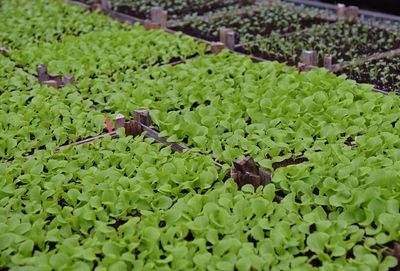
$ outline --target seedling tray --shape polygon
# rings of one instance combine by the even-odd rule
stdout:
[[[109,10],[105,12],[110,14],[112,18],[116,19],[123,22],[127,22],[132,24],[138,22],[144,24],[143,20],[118,12]],[[284,6],[289,9],[295,10],[297,12],[301,12],[305,10],[310,9],[316,14],[320,14],[323,9],[319,7],[314,7],[301,4],[295,4],[291,5],[287,3]],[[238,51],[235,53],[242,54],[248,54],[248,52],[242,50],[247,47],[253,42],[248,42],[248,43],[236,45]],[[209,16],[213,17],[213,20],[221,19],[221,14],[227,13],[225,9],[219,13],[211,12]],[[253,54],[252,59],[253,61],[258,62],[266,60],[266,59],[259,56],[254,56]],[[193,16],[199,21],[207,21],[206,17],[202,16]],[[211,44],[206,40],[191,36],[195,39],[206,44]],[[76,1],[69,1],[65,0],[68,2],[88,7],[88,6],[80,2]],[[373,91],[384,93],[382,94],[387,94],[387,91],[376,88],[374,88]],[[170,33],[175,33],[176,31],[172,29],[164,29]],[[237,11],[234,7],[230,7],[226,9],[233,11]],[[185,61],[177,61],[170,64],[179,64]],[[181,22],[181,27],[188,24],[184,22]],[[308,28],[304,28],[301,32],[306,32]],[[342,63],[347,67],[350,63]],[[344,68],[341,68],[336,70],[337,73]],[[333,15],[333,8],[326,10],[332,10],[331,15]],[[291,35],[291,33],[287,34],[282,35],[284,36]],[[263,4],[264,5],[271,5],[271,3]],[[370,16],[374,15],[367,12]],[[320,16],[316,16],[316,18],[320,18]],[[364,82],[372,82],[367,80]],[[382,28],[382,25],[378,26]],[[346,62],[352,62],[351,60]],[[328,12],[325,14],[329,14]]]
[[[189,148],[182,144],[172,142],[168,142],[167,138],[160,137],[158,132],[145,125],[146,122],[149,123],[151,122],[147,112],[147,117],[141,120],[135,112],[135,120],[143,122],[139,122],[143,132],[146,132],[145,137],[154,138],[155,142],[164,144],[167,146],[171,146],[171,149],[176,152],[181,152],[190,150]],[[395,242],[391,242],[385,245],[376,244],[371,247],[377,250],[381,250],[385,256],[390,256],[398,258],[399,248],[399,243]],[[280,162],[276,162],[271,165],[275,169],[282,167],[286,167],[292,165],[298,165],[304,162],[308,162],[308,158],[300,157],[296,159],[290,158]],[[281,191],[276,191],[274,201],[281,202],[287,195]],[[237,170],[240,165],[240,161],[245,159],[240,159],[232,162]],[[222,170],[224,165],[214,161],[214,164]],[[228,173],[227,177],[236,178],[232,174],[235,170],[231,170],[230,174]],[[362,238],[362,242],[365,242],[367,240],[367,236],[365,234]],[[266,184],[264,185],[269,185],[269,182]],[[115,135],[115,132],[112,134]],[[98,137],[94,138],[97,139]]]
[[[151,8],[157,6],[161,7],[168,12],[168,16],[172,19],[182,18],[186,15],[195,13],[201,15],[209,11],[216,9],[238,4],[243,5],[249,4],[251,2],[248,0],[214,0],[205,2],[200,0],[192,1],[180,0],[172,0],[166,1],[160,0],[144,1],[146,0],[136,1],[131,0],[127,1],[113,0],[111,2],[114,10],[142,19],[150,19],[151,11],[150,13]]]
[[[333,64],[365,57],[377,53],[400,48],[400,34],[383,29],[358,23],[348,23],[343,21],[333,25],[318,25],[302,32],[283,36],[274,36],[267,40],[258,41],[235,48],[240,52],[249,54],[269,60],[276,60],[282,62],[286,62],[290,65],[297,65],[297,63],[302,61],[301,56],[303,50],[316,50],[318,53],[318,66],[323,66],[323,54],[330,54],[333,59]]]
[[[337,13],[336,8],[332,9],[321,6],[313,6],[300,3],[298,3],[287,1],[281,1],[280,4],[289,10],[292,10],[300,13],[304,13],[316,15],[327,19],[336,20],[337,16]]]
[[[346,67],[341,70],[336,74],[347,74],[348,78],[355,80],[360,83],[366,83],[373,84],[377,88],[387,92],[392,91],[400,92],[400,56],[391,56],[383,58],[377,59],[372,59],[359,64],[354,66],[352,65]]]
[[[108,14],[109,14],[111,18],[119,20],[119,21],[124,23],[125,22],[129,24],[133,24],[138,23],[142,25],[144,25],[145,24],[143,19],[137,18],[124,13],[113,11],[115,10],[108,10],[103,13]]]
[[[400,16],[392,15],[373,11],[359,9],[358,20],[366,24],[374,25],[378,26],[382,26],[389,29],[400,30]],[[286,1],[298,5],[305,7],[305,9],[311,8],[312,9],[317,9],[324,10],[328,14],[335,14],[336,12],[337,6],[333,4],[325,3],[316,1],[302,0],[284,0]]]
[[[145,69],[118,77],[128,86],[120,89],[112,82],[99,88],[114,98],[135,103],[132,98],[144,100],[136,87],[131,88],[132,82],[151,95],[150,105],[134,105],[156,107],[153,102],[161,101],[158,114],[174,111],[165,118],[157,118],[160,130],[172,132],[160,134],[139,120],[126,126],[126,131],[134,130],[137,124],[157,141],[171,144],[171,149],[189,150],[183,144],[169,142],[161,136],[175,136],[177,142],[188,142],[202,151],[209,146],[210,157],[190,155],[191,163],[167,163],[161,168],[159,162],[171,157],[169,148],[149,148],[151,140],[137,144],[131,139],[108,140],[118,133],[111,132],[87,146],[65,149],[55,157],[44,151],[35,153],[34,159],[15,158],[12,170],[2,167],[4,183],[2,191],[3,201],[10,214],[5,221],[10,227],[2,239],[4,258],[2,268],[14,268],[26,259],[33,265],[50,265],[54,268],[63,268],[71,264],[71,269],[79,269],[74,263],[87,264],[83,268],[127,269],[176,268],[192,269],[192,265],[183,266],[182,257],[190,264],[217,269],[232,270],[236,267],[285,269],[302,264],[308,269],[315,267],[329,268],[331,264],[365,266],[373,262],[375,269],[392,266],[394,259],[382,255],[399,255],[399,247],[387,233],[398,235],[391,223],[398,216],[396,199],[396,187],[378,175],[364,176],[366,170],[380,170],[379,161],[390,165],[390,158],[396,160],[396,149],[387,148],[388,152],[382,155],[380,141],[393,142],[397,135],[390,118],[396,119],[398,100],[367,93],[364,86],[355,87],[353,83],[318,70],[305,74],[286,68],[281,64],[271,62],[255,65],[248,60],[223,53],[219,57],[207,57],[192,65]],[[309,162],[276,170],[276,183],[256,192],[252,186],[240,186],[243,191],[237,191],[231,180],[223,184],[212,159],[229,162],[235,156],[235,150],[247,148],[249,154],[264,150],[276,144],[274,151],[258,157],[260,163],[268,163],[277,156],[288,154],[295,159],[272,163],[272,168],[305,162],[301,157],[305,154]],[[99,101],[95,91],[81,93],[72,89],[77,105],[72,111],[78,111],[87,96]],[[354,215],[355,223],[336,215],[351,216],[346,209],[366,210],[367,203],[369,213]],[[37,215],[44,225],[21,223],[29,220],[27,215]],[[53,88],[45,91],[43,101],[58,94]],[[16,225],[21,241],[15,241],[12,224]],[[131,105],[121,104],[120,109],[131,112]],[[359,136],[358,147],[348,136]],[[368,232],[371,225],[383,234]],[[386,135],[373,133],[382,127]],[[253,141],[245,143],[240,139],[251,137]],[[104,129],[104,121],[100,117],[99,128]],[[366,148],[364,152],[356,153],[355,148]],[[212,155],[224,151],[221,159]],[[372,158],[362,164],[365,154]],[[92,118],[88,117],[81,125],[87,125]],[[94,140],[87,139],[76,144],[84,144]],[[137,179],[131,179],[137,172],[141,171]],[[122,62],[120,53],[115,63]],[[208,141],[213,136],[215,147]],[[286,147],[286,142],[297,146]],[[195,253],[183,255],[186,250]],[[216,134],[211,129],[220,129]]]
[[[191,20],[189,24],[174,27],[173,30],[181,31],[189,35],[199,37],[206,40],[215,41],[219,40],[219,31],[220,27],[232,29],[236,33],[235,40],[253,40],[269,34],[273,31],[279,33],[288,33],[301,30],[302,29],[317,24],[321,24],[329,21],[322,19],[315,15],[310,15],[287,10],[276,4],[271,4],[266,6],[253,6],[228,12],[223,16],[215,18],[200,18]]]

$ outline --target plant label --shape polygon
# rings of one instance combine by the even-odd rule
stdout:
[[[272,174],[270,170],[266,168],[261,168],[260,170],[259,168],[259,173],[261,180],[260,179],[260,184],[263,186],[265,186],[271,183],[272,181]]]
[[[358,16],[359,8],[356,6],[350,6],[346,8],[346,18],[349,19],[354,20],[356,21]]]
[[[43,81],[42,84],[42,85],[46,85],[50,87],[58,88],[58,85],[56,81],[54,80],[45,80],[47,81]]]
[[[48,72],[47,67],[45,64],[41,63],[37,68],[38,80],[41,85],[42,85],[44,81],[48,81],[49,80],[49,76]]]
[[[255,174],[259,174],[259,171],[257,166],[253,158],[251,157],[248,157],[239,159],[233,161],[234,167],[239,171],[244,173],[245,172],[250,172]]]
[[[146,126],[150,126],[152,123],[149,113],[149,110],[135,110],[134,113],[134,120],[145,125]]]
[[[142,132],[142,127],[140,123],[138,121],[132,120],[133,121],[126,122],[124,123],[125,133],[127,135],[137,136],[141,134]]]
[[[317,66],[317,52],[313,50],[314,51],[303,51],[302,56],[303,60],[303,63],[309,66]]]
[[[166,28],[167,26],[167,11],[165,11],[160,7],[152,7],[151,10],[151,20],[155,23],[159,24],[161,28]]]
[[[160,24],[154,22],[150,20],[145,20],[144,25],[144,26],[146,30],[159,29],[161,28]]]
[[[325,54],[324,57],[324,68],[328,69],[326,70],[332,71],[332,56],[328,54]]]
[[[63,83],[62,80],[62,75],[58,74],[50,74],[49,76],[49,80],[53,80],[56,81],[58,87],[61,87]]]
[[[226,28],[223,28],[219,30],[220,37],[220,41],[225,44],[225,45],[228,49],[233,50],[235,46],[234,33],[234,31],[230,29]]]
[[[64,78],[64,86],[68,84],[71,84],[75,86],[74,75],[65,75]]]
[[[211,44],[211,51],[213,54],[217,54],[221,52],[225,47],[225,44],[221,42],[214,42],[212,43]]]
[[[111,9],[111,5],[109,0],[101,0],[101,6],[102,10],[107,11],[109,11]]]
[[[344,17],[345,15],[345,10],[346,8],[344,4],[340,3],[338,3],[337,6],[337,16],[340,17]]]
[[[124,127],[125,122],[126,120],[125,116],[121,114],[117,114],[117,115],[114,119],[114,129],[116,130],[120,128]]]
[[[105,117],[105,121],[107,128],[108,132],[111,133],[113,131],[109,120],[108,116]]]

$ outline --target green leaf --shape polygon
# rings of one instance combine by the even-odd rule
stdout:
[[[197,267],[198,267],[202,270],[206,270],[210,263],[210,261],[212,257],[210,253],[206,252],[202,253],[200,253],[195,255],[193,258],[193,260]]]
[[[217,262],[216,267],[217,265],[218,270],[223,270],[225,271],[234,270],[234,264],[230,262],[224,261],[220,261],[222,262]]]
[[[206,237],[207,241],[211,242],[210,243],[215,245],[216,244],[219,242],[218,231],[214,229],[211,228],[207,230]]]
[[[63,253],[58,253],[56,254],[51,256],[50,259],[50,265],[54,268],[59,268],[67,266],[70,262],[71,260],[72,259],[65,254]]]
[[[111,241],[107,241],[104,245],[102,249],[103,252],[105,256],[114,258],[118,258],[120,255],[120,248],[118,245]]]
[[[236,268],[240,271],[245,271],[250,270],[252,265],[251,261],[247,258],[241,258],[237,261],[236,266]]]
[[[8,234],[3,234],[1,235],[0,236],[0,251],[5,249],[11,245],[12,241],[12,236],[11,236]]]
[[[128,268],[125,262],[121,261],[117,261],[119,262],[113,263],[114,264],[110,265],[109,270],[112,271],[121,271],[128,270]]]
[[[310,234],[307,239],[307,244],[310,250],[318,254],[322,254],[324,252],[325,244],[327,244],[327,243],[329,239],[329,235],[325,233],[321,232],[316,232],[311,234]]]
[[[71,267],[72,270],[83,271],[87,271],[91,270],[90,266],[88,266],[90,265],[84,262],[75,262]]]
[[[172,205],[172,201],[169,197],[161,195],[157,195],[153,201],[152,203],[152,207],[156,209],[167,209]]]
[[[378,234],[375,238],[376,242],[379,244],[385,244],[391,241],[391,238],[386,234],[382,232]]]
[[[67,194],[69,198],[72,202],[72,205],[76,205],[77,204],[77,200],[80,195],[80,192],[76,189],[70,189],[67,193]]]

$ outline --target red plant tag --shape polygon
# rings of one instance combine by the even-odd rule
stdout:
[[[110,123],[108,116],[106,116],[105,120],[107,128],[109,133],[111,133],[113,130]]]

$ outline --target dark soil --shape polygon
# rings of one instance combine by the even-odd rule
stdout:
[[[290,158],[280,162],[276,162],[272,164],[273,169],[275,169],[283,167],[287,167],[287,166],[300,164],[308,161],[308,159],[304,157],[300,157],[295,159],[291,158]]]
[[[150,14],[146,13],[143,13],[137,10],[134,10],[130,7],[126,5],[121,5],[116,7],[116,11],[122,13],[127,14],[134,17],[142,19],[146,19],[150,18]]]

